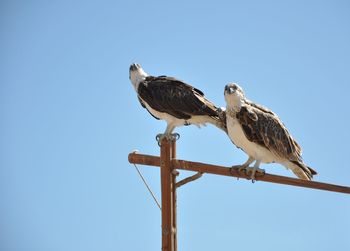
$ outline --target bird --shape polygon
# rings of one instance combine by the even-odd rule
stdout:
[[[213,103],[207,99],[202,91],[176,78],[163,75],[161,76],[154,76],[148,75],[138,63],[134,63],[130,65],[129,72],[129,78],[136,92],[140,103],[154,118],[166,121],[167,125],[165,132],[162,134],[158,134],[156,138],[160,143],[165,136],[168,140],[173,138],[172,132],[175,128],[180,126],[193,124],[199,127],[208,123],[212,124],[225,131],[225,121],[223,121],[219,115],[220,109]],[[180,135],[174,134],[178,137]]]
[[[226,119],[228,136],[235,145],[246,153],[249,157],[247,161],[238,168],[239,171],[244,171],[248,174],[251,173],[251,179],[255,180],[256,172],[261,173],[266,172],[258,167],[262,163],[278,163],[282,165],[293,172],[298,178],[306,180],[312,180],[313,176],[317,174],[316,171],[305,164],[302,159],[302,150],[299,144],[293,138],[283,123],[275,113],[261,105],[255,103],[247,99],[243,90],[237,83],[230,83],[225,86],[224,91],[224,95],[226,103]],[[248,166],[255,161],[253,168]]]

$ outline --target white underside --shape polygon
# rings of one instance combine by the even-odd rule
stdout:
[[[169,125],[176,127],[181,126],[187,124],[193,124],[198,126],[198,127],[207,125],[205,124],[208,123],[215,123],[214,119],[209,116],[203,115],[193,116],[189,119],[187,120],[183,119],[179,119],[173,116],[166,113],[160,112],[155,110],[151,107],[145,102],[143,102],[149,111],[156,117],[160,119],[165,120],[168,124]]]
[[[240,148],[248,154],[248,155],[256,160],[259,160],[264,163],[268,163],[275,162],[282,163],[283,161],[268,150],[266,148],[248,140],[245,135],[243,130],[237,119],[229,116],[227,116],[228,135],[235,145]]]

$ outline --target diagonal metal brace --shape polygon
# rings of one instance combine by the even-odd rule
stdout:
[[[184,185],[188,183],[196,180],[200,178],[201,176],[202,178],[203,173],[201,172],[197,172],[196,174],[189,177],[185,178],[184,179],[180,181],[175,184],[176,188],[180,188],[179,187]]]

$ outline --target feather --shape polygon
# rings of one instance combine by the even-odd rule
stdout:
[[[217,107],[215,105],[205,98],[203,92],[181,81],[171,77],[161,76],[163,77],[155,77],[149,76],[144,81],[139,84],[138,91],[139,97],[151,107],[158,111],[167,113],[179,119],[189,119],[195,115],[206,115],[214,117],[218,117]]]
[[[226,111],[226,122],[228,134],[233,143],[248,154],[250,159],[256,160],[256,169],[260,164],[260,162],[265,163],[277,162],[292,170],[299,178],[311,180],[317,172],[304,163],[301,156],[302,150],[300,146],[293,138],[285,126],[276,114],[270,110],[264,107],[246,99],[242,88],[234,83],[225,86],[225,99],[227,104]]]
[[[301,160],[301,151],[300,147],[291,136],[288,131],[280,120],[274,113],[266,112],[253,106],[242,106],[241,110],[236,113],[236,117],[241,124],[246,137],[252,142],[256,143],[266,148],[278,156],[284,158],[294,161]]]

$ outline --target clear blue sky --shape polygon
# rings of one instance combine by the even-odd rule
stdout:
[[[249,98],[268,107],[277,113],[303,148],[304,161],[320,173],[314,180],[350,186],[349,148],[350,136],[349,102],[350,80],[350,5],[347,1],[185,1],[0,1],[0,119],[0,251],[34,251],[161,250],[160,213],[132,166],[127,162],[127,156],[134,148],[148,154],[160,153],[154,135],[164,131],[165,123],[154,119],[140,105],[128,78],[128,68],[131,63],[139,62],[149,74],[175,76],[198,87],[217,105],[224,106],[223,87],[229,82],[239,82]],[[350,250],[350,196],[346,195],[258,182],[254,184],[247,181],[205,174],[201,179],[178,189],[178,250]],[[210,125],[200,130],[194,126],[179,128],[178,158],[230,166],[244,162],[247,156],[233,145],[223,133]],[[159,198],[159,169],[152,167],[140,167]],[[294,174],[277,165],[262,165],[268,172],[290,176]],[[180,179],[190,174],[181,172]]]

